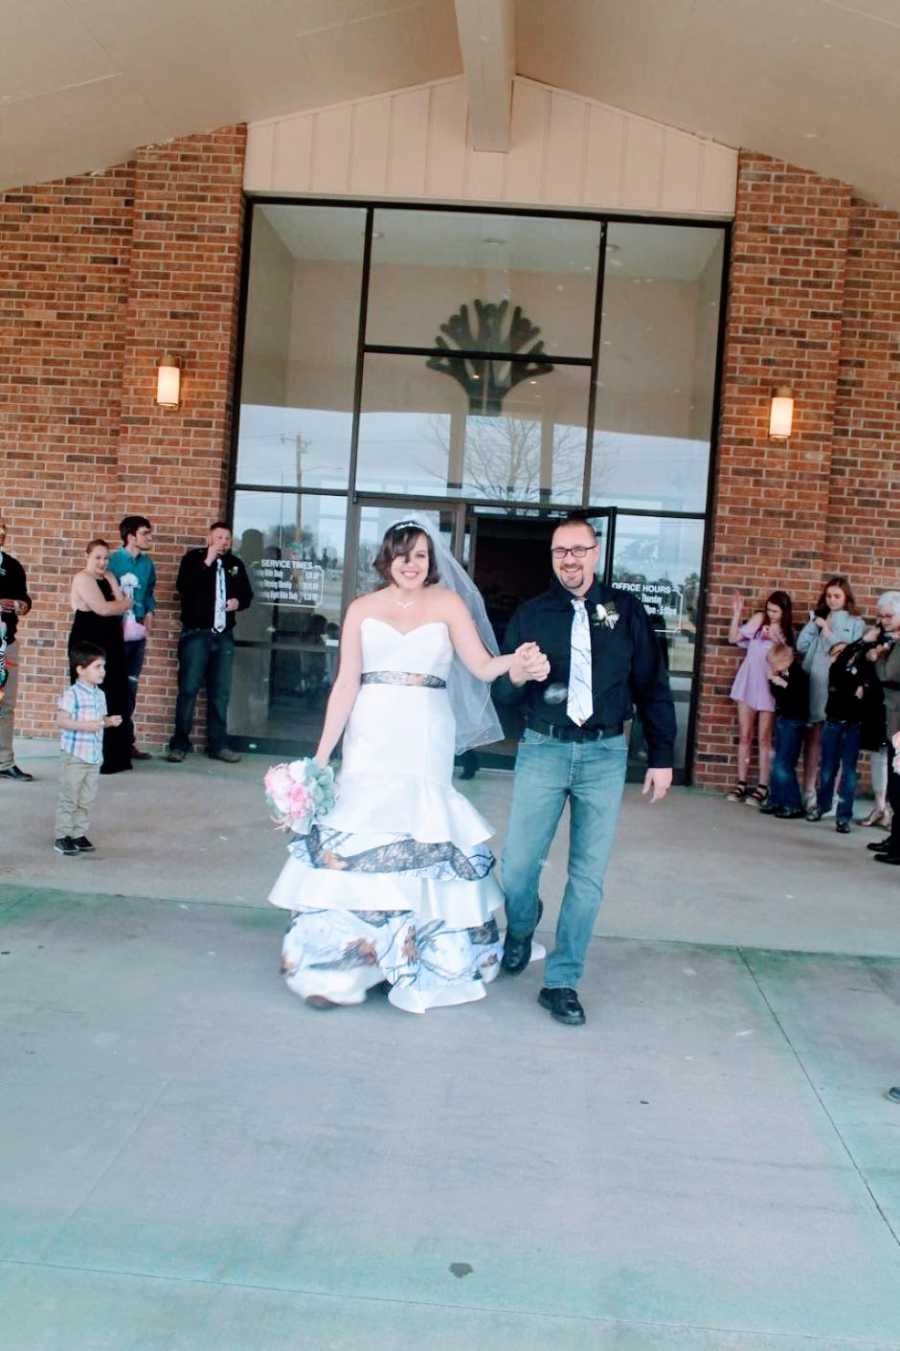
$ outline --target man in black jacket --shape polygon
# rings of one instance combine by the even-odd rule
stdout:
[[[179,682],[174,729],[166,759],[179,764],[192,749],[190,739],[197,695],[204,683],[207,691],[207,755],[232,764],[242,757],[226,745],[228,707],[234,651],[233,631],[236,612],[251,605],[253,594],[243,563],[231,552],[232,532],[228,523],[217,521],[210,526],[206,548],[189,550],[181,560],[176,586],[181,602],[182,633],[179,643]]]
[[[549,680],[543,685],[533,681],[518,685],[504,675],[493,688],[498,702],[520,706],[527,726],[517,756],[512,806],[502,861],[508,925],[502,967],[511,974],[519,974],[530,961],[533,933],[539,918],[538,880],[567,799],[571,808],[568,878],[557,926],[555,950],[548,956],[539,1001],[559,1022],[580,1026],[586,1018],[576,990],[602,895],[603,879],[611,849],[625,781],[628,750],[623,728],[638,707],[648,745],[648,765],[643,792],[660,801],[670,787],[676,725],[673,704],[658,639],[639,600],[628,592],[605,587],[595,578],[599,544],[590,521],[572,516],[555,529],[551,543],[551,560],[556,579],[549,591],[519,607],[504,636],[506,652],[527,641],[536,641],[551,663]]]
[[[0,667],[0,775],[0,779],[24,783],[32,781],[33,776],[20,769],[14,762],[13,747],[14,717],[18,685],[19,665],[16,637],[19,619],[28,614],[31,608],[31,601],[28,595],[25,570],[19,562],[4,551],[6,523],[0,514]]]

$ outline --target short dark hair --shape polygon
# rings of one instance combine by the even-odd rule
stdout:
[[[69,658],[70,674],[73,683],[77,676],[77,668],[89,666],[98,659],[106,661],[106,652],[101,646],[85,641],[77,641],[70,646],[68,654]]]
[[[119,526],[119,531],[123,546],[127,544],[128,535],[136,535],[138,530],[144,528],[152,530],[151,522],[145,517],[137,515],[129,515],[122,520]]]
[[[88,557],[96,547],[103,547],[110,551],[110,544],[103,538],[98,537],[89,541],[85,548],[85,553]]]
[[[582,513],[576,512],[571,512],[564,519],[553,522],[553,528],[551,534],[551,539],[557,529],[569,525],[581,525],[585,527],[589,530],[596,542],[598,537],[597,532],[591,520]]]
[[[217,529],[222,529],[227,530],[231,535],[233,533],[231,524],[226,521],[220,520],[216,520],[208,527],[208,534]]]
[[[414,522],[402,522],[397,525],[390,527],[385,534],[378,554],[375,559],[373,565],[385,586],[391,582],[391,568],[397,557],[408,557],[420,535],[424,535],[427,542],[429,565],[425,581],[426,586],[433,585],[439,581],[439,576],[433,543],[430,535]]]

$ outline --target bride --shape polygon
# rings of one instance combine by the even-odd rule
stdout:
[[[487,846],[492,828],[451,784],[454,754],[503,737],[490,698],[489,683],[512,669],[520,679],[546,679],[549,663],[535,644],[525,644],[511,655],[500,655],[479,592],[441,540],[416,516],[389,527],[374,565],[383,585],[351,603],[342,630],[339,671],[330,696],[315,760],[324,767],[343,732],[343,763],[336,806],[289,846],[290,856],[268,899],[292,912],[282,951],[282,967],[288,987],[318,1009],[363,1002],[368,989],[387,980],[391,1003],[412,1013],[483,998],[485,982],[497,976],[502,948],[494,913],[504,903]]]

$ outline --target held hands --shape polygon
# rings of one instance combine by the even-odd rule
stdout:
[[[671,768],[649,768],[646,773],[641,795],[646,796],[649,792],[651,804],[662,800],[666,795],[672,783],[673,772]]]
[[[536,643],[527,642],[520,645],[513,655],[513,659],[509,669],[509,675],[513,684],[522,685],[531,679],[540,682],[546,680],[550,671],[550,662]]]

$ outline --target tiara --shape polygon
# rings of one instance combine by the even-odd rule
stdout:
[[[390,531],[395,531],[407,528],[415,528],[422,530],[421,524],[413,519],[399,521],[393,524],[389,528]]]

